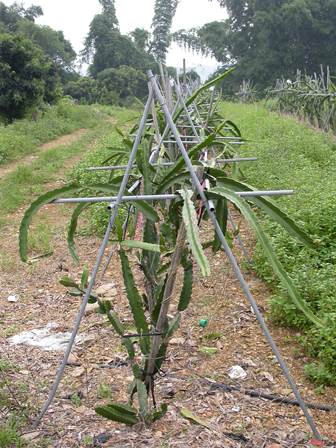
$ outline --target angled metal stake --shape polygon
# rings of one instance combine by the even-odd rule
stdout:
[[[167,121],[174,135],[189,172],[195,188],[204,204],[220,241],[240,284],[245,296],[252,307],[257,319],[264,334],[271,347],[286,378],[297,400],[314,435],[317,439],[321,440],[321,436],[315,424],[314,420],[307,407],[300,393],[294,380],[289,371],[288,367],[277,346],[260,311],[258,306],[241,271],[236,259],[227,242],[218,222],[215,214],[210,208],[209,203],[198,178],[188,154],[183,144],[178,131],[163,97],[156,83],[156,81],[151,71],[148,71],[148,77],[150,81],[156,97],[165,115]]]
[[[109,238],[111,233],[117,216],[120,203],[126,188],[127,184],[136,156],[137,151],[143,135],[146,124],[146,120],[149,113],[153,98],[153,89],[149,86],[149,95],[141,121],[139,127],[138,133],[131,152],[127,168],[120,186],[119,192],[108,224],[104,238],[98,253],[96,261],[90,280],[89,284],[82,301],[79,312],[75,321],[74,327],[61,364],[58,370],[56,378],[47,400],[42,409],[40,414],[35,422],[34,427],[38,426],[55,397],[59,385],[61,381],[72,349],[87,305],[93,288],[95,283],[99,268],[103,259],[104,254],[109,242]]]

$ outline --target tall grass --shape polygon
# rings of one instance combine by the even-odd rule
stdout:
[[[54,106],[47,109],[38,116],[35,120],[29,119],[18,120],[8,126],[0,125],[0,165],[18,159],[22,156],[33,152],[40,145],[61,136],[72,132],[80,128],[91,128],[106,117],[105,113],[95,106],[84,106],[76,105],[69,100],[65,99]]]

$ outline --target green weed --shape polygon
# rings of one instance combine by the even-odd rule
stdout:
[[[206,339],[210,341],[214,341],[219,339],[223,337],[223,334],[219,332],[212,332],[203,335],[202,338]]]
[[[12,447],[19,448],[26,446],[24,442],[21,438],[19,434],[15,424],[11,423],[9,423],[0,426],[0,448],[14,448]]]
[[[80,407],[82,404],[82,400],[76,392],[75,394],[71,395],[71,396],[70,400],[72,404],[76,407]]]
[[[111,399],[112,397],[112,392],[110,386],[106,384],[103,383],[99,385],[97,395],[99,399]]]
[[[19,328],[17,325],[11,325],[0,329],[0,335],[3,337],[10,337],[14,335],[15,335],[16,331],[17,333]]]
[[[35,231],[31,233],[30,238],[30,246],[32,250],[38,253],[42,253],[43,254],[52,252],[51,244],[52,236],[52,232],[50,226],[44,223],[38,223],[35,228]]]
[[[84,437],[83,435],[82,442],[85,447],[90,447],[94,446],[94,440],[92,436],[86,435]]]

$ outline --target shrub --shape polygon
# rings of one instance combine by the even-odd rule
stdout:
[[[19,35],[0,34],[0,115],[11,121],[16,118],[22,118],[28,111],[41,105],[44,100],[50,103],[54,102],[59,95],[57,70],[50,59],[44,55],[42,51],[30,41]]]

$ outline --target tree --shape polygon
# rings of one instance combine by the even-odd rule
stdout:
[[[43,50],[45,54],[49,56],[60,69],[71,70],[77,55],[70,42],[66,40],[62,31],[57,31],[48,26],[40,26],[28,20],[22,20],[18,25],[17,31],[31,40]]]
[[[109,21],[113,28],[118,28],[119,25],[118,20],[116,15],[115,2],[114,0],[99,0],[99,2],[103,8],[103,14]]]
[[[144,52],[148,51],[149,48],[150,34],[148,31],[142,28],[136,28],[135,30],[130,33],[130,35],[136,47],[139,51]]]
[[[56,31],[48,26],[40,26],[35,23],[35,19],[43,14],[41,7],[33,5],[26,9],[21,4],[15,3],[8,7],[0,1],[0,31],[7,33],[20,34],[29,39],[41,48],[46,55],[52,59],[62,79],[65,78],[67,73],[74,71],[74,62],[76,58],[76,54],[70,42],[66,40],[62,31]]]
[[[321,64],[330,66],[332,71],[336,71],[336,54],[334,50],[336,41],[336,0],[218,0],[221,5],[227,8],[229,19],[222,22],[212,22],[197,30],[193,30],[189,33],[183,30],[175,35],[176,40],[200,51],[211,52],[224,67],[238,65],[233,79],[238,84],[244,79],[250,79],[258,88],[263,88],[271,84],[278,78],[284,77],[289,78],[293,77],[298,69],[310,73],[318,72]]]
[[[83,104],[91,104],[97,102],[97,81],[92,78],[88,77],[83,77],[75,81],[71,81],[67,83],[64,87],[63,92],[66,95],[71,96],[75,100]]]
[[[123,66],[130,66],[138,70],[143,70],[154,67],[155,62],[153,57],[148,54],[146,50],[146,40],[147,36],[145,30],[134,30],[132,37],[121,34],[118,27],[118,22],[115,16],[114,2],[102,0],[103,8],[111,8],[100,14],[96,15],[93,19],[90,25],[90,30],[85,42],[85,46],[82,54],[85,61],[91,63],[89,70],[91,75],[96,78],[101,71],[111,68],[117,68]]]
[[[29,40],[19,35],[1,34],[0,37],[0,115],[10,120],[23,117],[25,113],[41,104],[43,101],[52,102],[57,98],[58,92],[58,77],[52,61],[45,56],[42,51]]]
[[[193,69],[190,70],[186,72],[186,77],[188,80],[201,82],[201,78],[197,71]],[[184,78],[184,74],[180,74],[179,77],[180,81],[182,82]]]
[[[36,18],[37,18],[43,15],[43,9],[39,6],[33,5],[26,9],[24,8],[22,4],[16,3],[16,2],[9,6],[7,6],[2,2],[0,2],[0,30],[7,32],[16,32],[18,23],[24,19],[34,22]]]
[[[166,55],[171,42],[171,29],[172,23],[178,4],[178,0],[156,0],[155,4],[154,15],[152,23],[153,31],[153,39],[151,45],[151,49],[155,57],[158,62],[165,63],[166,59]]]
[[[114,103],[116,100],[122,104],[126,99],[134,97],[142,98],[147,94],[148,90],[146,77],[143,72],[132,67],[126,66],[121,66],[118,68],[109,68],[99,73],[98,78],[98,82],[99,102],[106,104]]]
[[[84,49],[81,54],[86,62],[91,62],[94,55],[104,47],[105,40],[110,36],[110,34],[119,30],[118,25],[118,20],[116,16],[114,4],[114,0],[99,0],[99,1],[103,8],[102,14],[96,15],[91,22],[89,32],[85,40]]]

